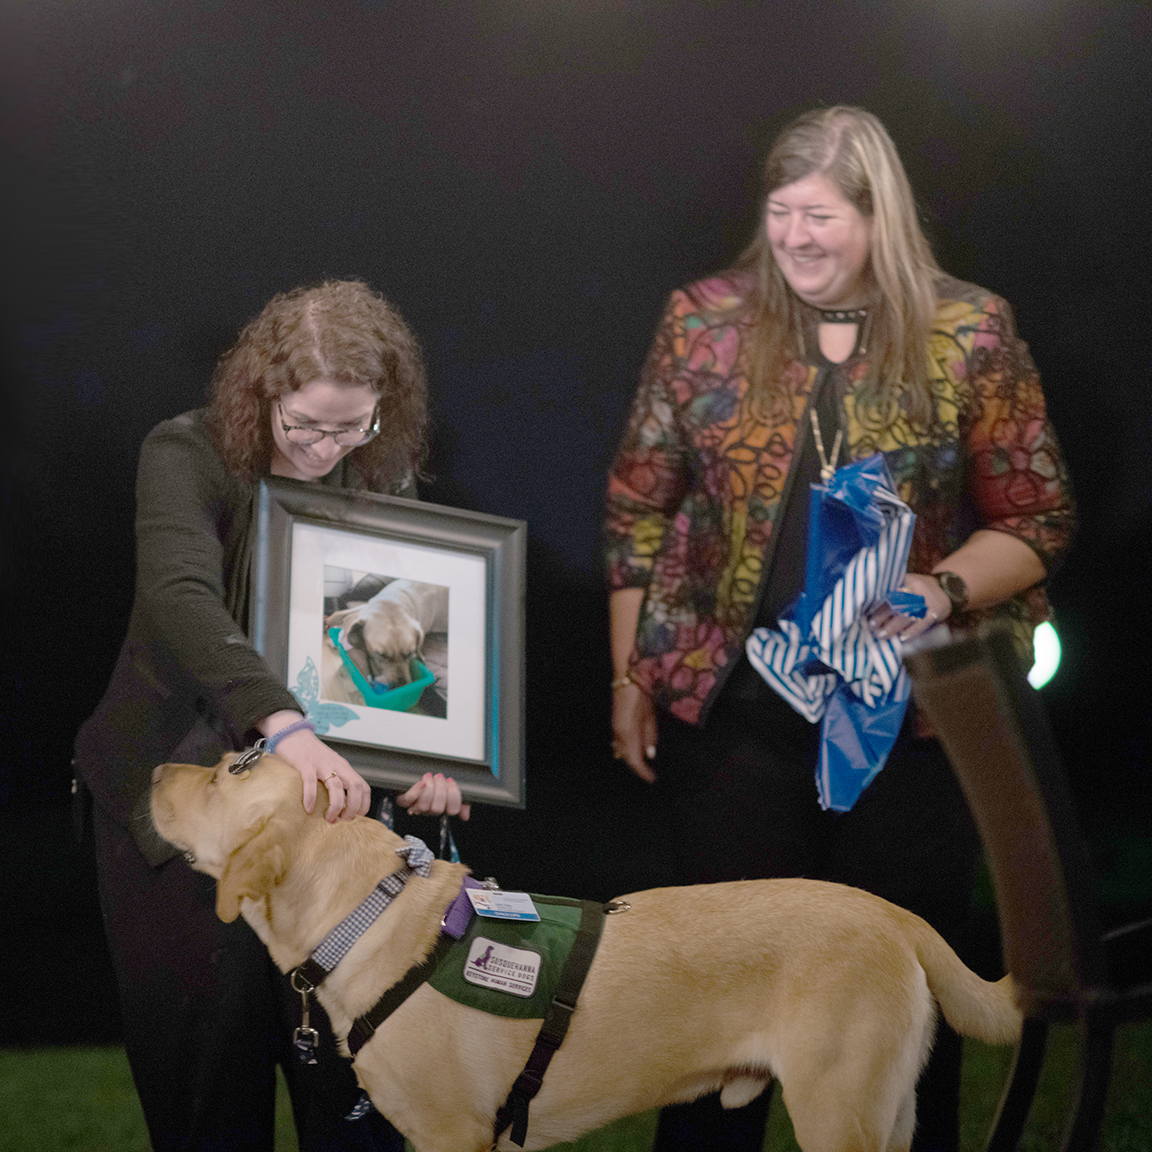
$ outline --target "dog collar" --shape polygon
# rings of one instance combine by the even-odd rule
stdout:
[[[412,836],[405,836],[405,843],[396,849],[397,854],[405,857],[406,868],[382,878],[369,895],[357,908],[328,933],[309,958],[291,973],[292,986],[299,992],[314,990],[339,963],[356,942],[402,891],[413,874],[423,877],[428,877],[435,857],[421,840]]]

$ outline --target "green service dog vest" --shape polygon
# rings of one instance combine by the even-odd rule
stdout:
[[[500,1016],[525,1019],[546,1018],[563,969],[572,951],[581,922],[581,901],[530,894],[540,918],[538,922],[473,916],[468,931],[448,949],[428,982],[433,988],[457,1002]]]

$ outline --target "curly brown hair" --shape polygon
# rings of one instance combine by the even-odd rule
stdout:
[[[368,385],[378,396],[380,435],[347,456],[361,486],[377,491],[400,487],[421,466],[427,443],[427,389],[423,358],[417,340],[394,306],[359,280],[342,280],[301,287],[273,297],[260,314],[242,329],[234,345],[219,358],[211,383],[207,423],[217,448],[231,473],[248,482],[269,470],[273,452],[270,411],[274,402],[320,379],[351,387]]]

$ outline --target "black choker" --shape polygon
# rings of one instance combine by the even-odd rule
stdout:
[[[850,309],[833,310],[817,309],[822,323],[843,324],[857,324],[862,323],[867,319],[868,311],[865,307],[864,308]]]

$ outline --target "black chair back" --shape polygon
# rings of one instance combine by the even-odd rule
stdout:
[[[1006,966],[1021,988],[1025,1013],[1063,1019],[1077,1015],[1087,989],[1107,982],[1090,860],[1077,823],[1067,783],[1040,696],[1028,683],[1009,633],[999,630],[913,655],[907,659],[916,702],[937,734],[960,781],[985,846],[998,904]]]
[[[916,703],[938,735],[961,784],[983,840],[995,888],[1006,965],[1014,978],[1025,1019],[1023,1035],[986,1151],[1012,1152],[1019,1144],[1043,1066],[1049,1022],[1075,1020],[1080,1041],[1079,1076],[1070,1093],[1062,1152],[1091,1152],[1098,1144],[1110,1076],[1115,1029],[1124,1022],[1152,1017],[1152,920],[1126,926],[1103,936],[1098,925],[1095,879],[1056,746],[1039,693],[1029,685],[1010,636],[999,630],[908,656]]]

